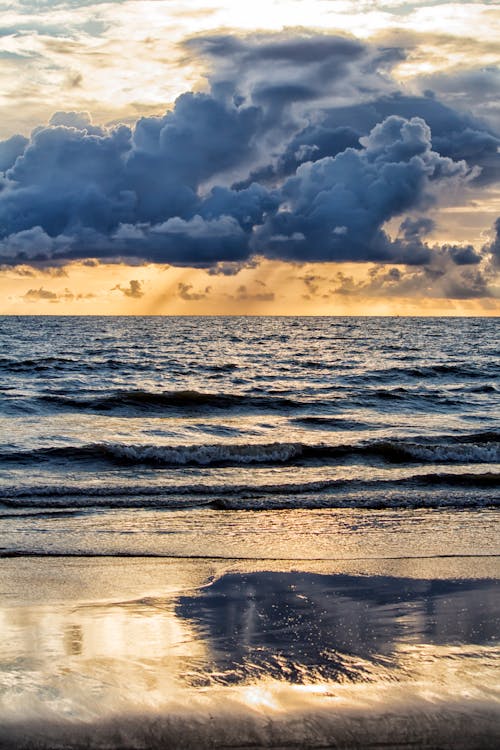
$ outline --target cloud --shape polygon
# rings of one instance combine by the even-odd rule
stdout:
[[[500,112],[500,67],[492,65],[477,68],[442,72],[420,77],[419,82],[420,87],[431,91],[450,105],[468,112],[474,112],[477,117],[483,118],[493,124],[498,123]],[[498,49],[495,56],[498,61]]]
[[[205,292],[196,292],[192,291],[194,285],[180,282],[178,285],[178,296],[182,299],[186,301],[199,301],[205,299],[210,291],[210,287],[206,287]]]
[[[30,302],[34,302],[42,300],[53,302],[58,302],[58,295],[52,291],[46,290],[42,287],[38,289],[31,289],[24,295],[24,299]]]
[[[41,287],[37,289],[29,289],[23,296],[23,300],[28,303],[43,302],[47,302],[56,304],[63,301],[67,302],[75,300],[75,296],[69,289],[65,289],[62,293],[58,294],[50,290]]]
[[[248,235],[234,217],[225,215],[211,219],[205,219],[198,214],[187,220],[175,216],[160,224],[122,225],[113,236],[108,247],[108,254],[140,255],[147,252],[148,260],[182,265],[209,266],[219,262],[243,260],[248,256]],[[103,239],[103,248],[107,240]]]
[[[259,231],[257,245],[266,248],[266,253],[291,260],[337,261],[368,260],[418,264],[429,261],[429,251],[420,243],[411,242],[412,236],[406,235],[403,241],[392,242],[382,229],[384,223],[406,211],[425,207],[431,197],[431,182],[467,178],[468,170],[464,162],[455,162],[432,151],[430,130],[422,119],[391,116],[375,127],[367,137],[361,138],[361,150],[348,149],[337,155],[301,165],[294,176],[284,183],[282,193],[287,208],[271,216]],[[291,240],[287,243],[282,240],[287,237]]]
[[[491,243],[483,248],[483,251],[489,254],[493,262],[496,266],[500,266],[500,217],[496,220],[494,228],[495,230],[495,235]]]
[[[347,106],[327,107],[316,112],[316,123],[305,127],[290,142],[292,152],[285,152],[287,158],[278,163],[277,173],[284,169],[288,175],[297,165],[289,156],[294,156],[297,162],[310,160],[314,161],[328,155],[334,155],[348,146],[359,148],[358,138],[366,135],[379,123],[388,117],[394,115],[409,119],[416,117],[423,119],[430,128],[433,148],[442,155],[459,161],[464,159],[471,167],[476,166],[480,168],[476,178],[481,183],[500,181],[500,160],[498,154],[500,143],[499,134],[470,115],[454,109],[439,101],[432,92],[428,91],[426,96],[409,96],[396,92],[381,95],[377,93],[368,101]],[[304,144],[311,150],[301,154],[300,148]],[[311,148],[318,145],[318,151]]]
[[[162,118],[143,118],[137,122],[133,135],[132,150],[127,159],[127,175],[131,181],[131,187],[139,188],[144,201],[144,172],[152,177],[155,186],[159,179],[163,188],[171,182],[172,188],[179,184],[193,191],[204,181],[252,157],[253,140],[259,129],[260,110],[253,106],[238,106],[233,102],[223,102],[212,94],[186,93],[178,98],[174,109]]]
[[[429,298],[440,299],[471,300],[498,296],[491,284],[491,278],[488,274],[476,267],[458,267],[452,263],[449,257],[442,255],[433,259],[429,265],[421,267],[391,267],[378,265],[371,270],[367,279],[357,280],[351,276],[339,271],[334,277],[328,296],[331,300],[337,296],[358,296],[378,298],[406,298],[424,295]]]
[[[265,117],[285,116],[284,110],[297,104],[299,109],[312,100],[360,98],[361,88],[367,94],[369,90],[390,91],[393,84],[386,75],[394,65],[404,59],[404,51],[397,46],[381,48],[350,36],[342,36],[299,28],[280,33],[254,33],[239,37],[227,34],[200,35],[186,41],[184,45],[189,54],[205,60],[208,70],[207,75],[213,92],[221,98],[232,98],[237,88],[239,99],[264,108]]]
[[[470,245],[431,245],[426,239],[435,227],[426,213],[439,205],[444,191],[468,185],[480,186],[498,179],[498,135],[488,126],[438,101],[435,95],[409,96],[400,93],[390,71],[406,54],[397,46],[383,48],[349,37],[303,30],[239,36],[225,34],[197,37],[186,42],[185,49],[202,57],[208,67],[209,91],[181,95],[166,115],[140,118],[134,125],[94,126],[88,113],[56,111],[47,127],[36,128],[28,139],[18,135],[0,143],[0,263],[9,264],[53,265],[73,259],[109,259],[204,267],[216,273],[234,273],[257,256],[297,261],[370,261],[427,266],[434,256],[447,257],[447,269],[478,266],[497,246],[478,252]],[[399,218],[402,223],[397,237],[388,235],[387,224]],[[143,293],[134,280],[122,293],[133,298]],[[179,288],[186,296],[198,293]]]
[[[119,290],[127,297],[135,299],[139,299],[143,297],[144,293],[141,282],[137,280],[130,280],[129,286],[124,288],[119,285],[115,286],[111,291]]]
[[[240,285],[237,289],[235,295],[230,295],[232,299],[237,301],[256,302],[272,302],[275,298],[275,294],[270,291],[250,291],[246,285]]]
[[[441,252],[449,254],[453,262],[457,265],[478,265],[481,261],[481,255],[477,253],[472,245],[459,246],[455,245],[448,245],[444,244],[441,249]]]
[[[320,289],[322,282],[328,281],[326,278],[317,274],[309,273],[299,278],[301,279],[306,286],[308,293],[306,296],[309,299],[317,295]]]
[[[317,161],[327,156],[334,156],[349,148],[360,148],[359,140],[361,133],[350,127],[326,127],[320,124],[308,125],[302,129],[285,144],[283,151],[274,162],[261,167],[251,172],[247,179],[235,185],[238,189],[246,187],[255,182],[261,182],[267,185],[279,184],[282,179],[293,174],[301,164],[310,161]]]
[[[0,240],[0,255],[7,263],[20,264],[29,262],[33,265],[43,265],[57,256],[67,257],[71,247],[74,242],[74,237],[62,235],[53,237],[43,230],[41,226],[37,225],[31,228],[12,233]],[[0,192],[0,204],[2,201],[2,196]]]
[[[0,142],[0,173],[5,172],[12,167],[18,157],[22,155],[29,141],[27,138],[21,135],[15,135],[10,138]]]
[[[59,111],[54,113],[50,119],[49,124],[54,127],[60,126],[85,131],[87,134],[102,135],[103,131],[101,128],[93,126],[91,117],[88,112],[71,112]]]

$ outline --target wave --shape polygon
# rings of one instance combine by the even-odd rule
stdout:
[[[370,458],[389,463],[495,463],[500,461],[500,434],[496,432],[483,432],[458,437],[444,436],[437,438],[374,440],[351,444],[330,445],[325,443],[314,444],[277,442],[265,444],[260,443],[179,445],[161,445],[153,444],[131,445],[119,443],[99,443],[76,446],[47,447],[24,451],[0,451],[0,462],[21,463],[48,461],[111,462],[124,465],[145,465],[161,467],[197,467],[252,465],[283,465],[295,463],[328,463],[343,460]]]
[[[39,402],[63,409],[97,411],[102,412],[134,409],[142,412],[152,410],[196,411],[216,409],[223,410],[235,410],[244,409],[267,410],[299,408],[305,404],[291,399],[276,396],[252,396],[244,394],[210,393],[205,393],[194,390],[155,392],[136,390],[122,390],[109,394],[97,392],[87,397],[82,396],[78,398],[56,393],[48,393],[38,397]]]
[[[429,472],[395,479],[387,478],[377,480],[339,479],[314,480],[306,482],[271,484],[220,484],[152,485],[41,485],[30,487],[5,487],[0,494],[0,504],[8,508],[39,508],[44,510],[70,507],[75,510],[90,508],[157,508],[174,509],[205,506],[222,510],[260,507],[266,498],[286,498],[265,506],[294,508],[311,507],[329,508],[342,507],[436,507],[444,504],[461,507],[498,506],[500,501],[484,493],[433,497],[431,491],[441,488],[474,488],[479,491],[498,488],[500,484],[500,474],[493,472],[476,473]],[[426,488],[425,495],[419,494],[417,490]],[[411,497],[407,494],[413,490],[417,491]],[[386,493],[393,490],[391,497]]]
[[[490,383],[485,384],[468,388],[465,390],[469,393],[479,394],[492,393],[499,393],[500,389],[497,385]]]
[[[394,401],[411,404],[417,408],[425,402],[429,402],[443,406],[458,406],[463,407],[463,398],[460,393],[451,393],[445,390],[419,390],[400,386],[391,388],[382,388],[365,390],[356,396],[356,403],[365,404],[373,399],[387,401]]]
[[[467,363],[440,363],[442,364],[401,367],[393,367],[385,369],[376,369],[365,373],[360,377],[377,380],[388,378],[393,379],[393,378],[404,377],[412,379],[429,379],[434,378],[457,377],[472,379],[498,376],[499,372],[498,368],[492,362],[486,366],[477,367]]]
[[[44,448],[27,451],[0,453],[0,461],[13,461],[18,462],[51,460],[108,461],[129,465],[139,464],[167,467],[203,466],[239,465],[244,464],[265,464],[286,463],[299,457],[308,446],[290,443],[256,444],[230,444],[159,446],[155,444],[132,445],[108,443],[86,445]]]
[[[374,426],[363,422],[341,417],[317,416],[305,416],[303,417],[298,417],[291,420],[295,423],[310,428],[314,428],[330,430],[369,430]]]
[[[32,370],[42,370],[68,366],[80,366],[81,363],[78,359],[62,357],[47,357],[35,359],[12,359],[4,357],[0,359],[0,370],[4,371],[19,372],[26,372]]]
[[[360,382],[347,384],[340,382],[324,388],[305,388],[300,394],[290,390],[270,391],[266,388],[254,387],[251,393],[217,392],[213,393],[194,390],[149,391],[137,389],[93,390],[80,395],[67,391],[49,391],[33,396],[18,396],[14,399],[7,397],[3,406],[14,411],[61,411],[114,414],[124,417],[148,414],[155,416],[167,414],[178,416],[205,413],[279,413],[287,415],[312,409],[328,415],[344,407],[347,402],[352,407],[387,408],[384,402],[393,402],[396,409],[410,408],[419,411],[431,408],[443,410],[464,408],[464,399],[484,399],[487,395],[498,393],[498,388],[490,383],[453,389],[434,387],[364,385]],[[223,373],[226,366],[222,365],[219,370],[215,367],[206,368],[213,373],[205,376],[208,381]]]
[[[207,368],[209,370],[216,373],[232,372],[239,369],[238,365],[234,363],[225,363],[223,364],[208,365]]]
[[[142,363],[136,362],[125,362],[111,358],[103,359],[91,359],[83,360],[79,358],[71,357],[43,357],[35,359],[19,359],[0,358],[0,371],[8,373],[21,374],[25,374],[56,371],[65,371],[92,372],[102,370],[115,370],[150,371],[152,367]]]

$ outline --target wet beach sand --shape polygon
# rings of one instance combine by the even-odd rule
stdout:
[[[371,536],[358,532],[369,544],[364,559],[343,548],[344,559],[318,559],[311,541],[298,533],[288,548],[292,559],[258,560],[248,543],[239,559],[174,557],[60,556],[5,557],[1,560],[0,739],[1,748],[290,748],[495,748],[500,740],[500,692],[498,688],[498,636],[500,617],[498,558],[494,550],[494,530],[481,555],[466,554],[475,532],[470,518],[441,517],[443,525],[454,524],[446,538],[428,538],[427,555],[415,556],[416,548],[393,555],[404,536],[400,528],[412,525],[411,510],[395,528],[391,559],[380,555],[382,540],[387,537],[382,515],[370,512]],[[357,538],[352,512],[346,512],[344,533],[339,529],[329,537],[331,556],[342,547],[342,533]],[[263,543],[273,524],[284,523],[283,511],[262,516]],[[221,522],[219,547],[231,521]],[[366,527],[368,519],[358,512],[357,526]],[[170,536],[190,536],[187,526]]]

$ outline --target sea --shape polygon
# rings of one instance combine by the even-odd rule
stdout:
[[[499,651],[500,359],[497,318],[322,317],[11,317],[0,320],[0,746],[25,748],[384,747],[496,748],[500,739],[500,693],[496,677]]]

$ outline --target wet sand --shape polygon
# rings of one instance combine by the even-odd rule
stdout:
[[[0,747],[5,748],[183,748],[375,747],[492,748],[500,744],[500,693],[497,676],[500,610],[498,557],[323,562],[159,559],[131,558],[22,558],[0,560]]]

